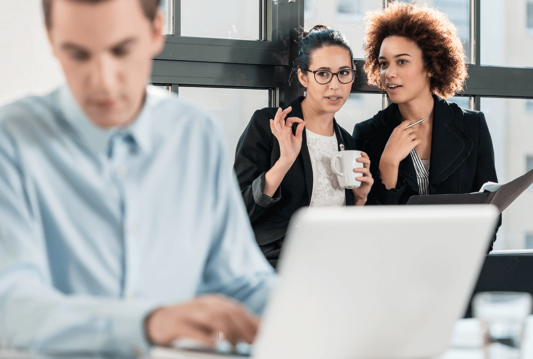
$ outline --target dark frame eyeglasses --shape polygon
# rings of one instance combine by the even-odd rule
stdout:
[[[338,81],[343,84],[348,84],[354,81],[356,73],[356,69],[343,69],[339,71],[336,73],[334,73],[328,70],[318,70],[312,71],[308,69],[303,68],[299,68],[302,70],[313,73],[315,81],[319,84],[324,85],[326,85],[331,82],[334,76],[337,76]],[[326,76],[319,81],[317,77],[317,73],[321,73],[328,74],[327,76],[329,79],[328,78],[326,82]],[[345,77],[345,81],[341,80],[341,76],[343,76],[344,75],[338,76],[343,72],[347,72],[351,73],[351,77],[348,73],[344,76],[348,76],[349,80],[348,81]]]

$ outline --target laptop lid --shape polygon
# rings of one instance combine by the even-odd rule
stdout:
[[[265,313],[261,331],[254,349],[254,357],[258,359],[331,358],[426,358],[441,354],[447,348],[455,322],[463,315],[483,262],[496,221],[497,209],[491,205],[449,206],[398,206],[326,208],[301,209],[291,220],[279,267],[280,278]]]

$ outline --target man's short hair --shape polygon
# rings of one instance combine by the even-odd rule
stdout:
[[[157,14],[157,11],[160,4],[160,0],[140,0],[142,8],[145,15],[150,21],[154,21]],[[47,28],[50,29],[52,24],[51,23],[51,13],[53,0],[42,0],[45,22]],[[73,1],[89,3],[96,4],[105,1],[111,1],[109,0],[68,0]]]

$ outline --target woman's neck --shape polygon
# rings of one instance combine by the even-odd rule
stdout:
[[[334,135],[334,128],[333,124],[334,114],[332,113],[322,113],[318,111],[308,99],[307,96],[301,103],[302,112],[307,129],[314,133],[325,136],[330,136]]]
[[[412,100],[408,102],[398,104],[398,107],[402,117],[402,121],[408,121],[415,122],[427,117],[430,123],[433,118],[433,114],[434,100],[430,92],[426,94],[428,95],[421,96]]]

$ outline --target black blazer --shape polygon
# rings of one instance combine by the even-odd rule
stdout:
[[[313,175],[310,157],[306,139],[306,131],[303,131],[303,138],[301,151],[294,163],[282,181],[280,186],[272,198],[263,194],[265,186],[265,174],[276,162],[280,156],[280,145],[270,129],[270,119],[274,119],[278,108],[265,108],[255,112],[239,140],[236,151],[234,168],[257,242],[272,266],[276,267],[278,259],[290,218],[296,210],[310,204],[313,185]],[[334,121],[334,128],[339,147],[342,143],[346,150],[355,150],[355,143],[352,136]],[[292,110],[287,117],[297,117],[304,120],[300,104],[304,97],[300,97],[291,103]],[[354,205],[354,199],[352,190],[346,190],[346,205]],[[298,125],[293,124],[293,133]]]
[[[434,111],[429,178],[429,194],[456,194],[477,192],[485,182],[491,181],[497,182],[492,141],[483,112],[463,110],[457,105],[434,96]],[[386,144],[393,131],[401,122],[401,116],[397,104],[393,104],[376,114],[373,118],[355,125],[353,134],[358,150],[366,151],[371,161],[371,173],[374,179],[374,183],[368,197],[367,204],[405,204],[411,196],[419,194],[416,172],[411,157],[407,156],[399,165],[398,181],[396,188],[387,190],[381,181],[379,170],[379,163]]]

